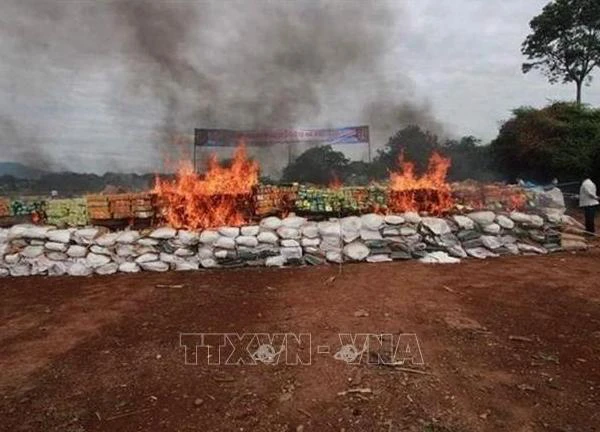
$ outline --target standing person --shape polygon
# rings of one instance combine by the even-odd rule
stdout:
[[[595,234],[595,215],[596,209],[599,203],[596,186],[588,176],[581,184],[579,196],[579,206],[584,209],[586,231],[591,234]]]

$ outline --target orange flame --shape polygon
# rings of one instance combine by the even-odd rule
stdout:
[[[414,163],[406,161],[402,152],[398,158],[399,172],[390,172],[390,195],[389,206],[392,211],[422,211],[434,214],[439,214],[450,210],[454,204],[451,195],[451,189],[446,180],[447,173],[451,165],[450,159],[446,158],[435,152],[431,155],[426,173],[419,177],[415,173]]]
[[[188,163],[181,166],[174,180],[170,181],[157,178],[154,190],[162,205],[163,214],[167,223],[176,228],[201,229],[229,225],[240,225],[246,223],[250,214],[250,199],[253,188],[258,182],[259,168],[257,163],[247,159],[245,145],[239,145],[235,151],[233,161],[230,167],[221,166],[214,154],[210,156],[207,172],[202,176],[195,173],[193,167]]]
[[[519,210],[524,209],[527,203],[527,199],[525,195],[521,194],[511,194],[508,200],[508,210]]]
[[[328,187],[335,190],[342,188],[343,184],[335,172],[333,172],[331,181],[329,183]]]
[[[451,185],[454,199],[456,203],[474,209],[488,209],[523,210],[527,205],[528,199],[527,195],[523,189],[517,186],[498,183],[481,183],[471,180],[458,182]]]

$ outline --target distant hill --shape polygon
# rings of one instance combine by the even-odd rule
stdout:
[[[15,162],[0,162],[0,176],[9,175],[17,178],[28,179],[37,179],[43,175],[47,173],[46,171],[30,167],[21,163]]]

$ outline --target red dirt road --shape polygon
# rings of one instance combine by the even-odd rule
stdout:
[[[0,279],[0,430],[7,431],[302,431],[600,431],[600,250],[584,253],[474,261],[452,266],[428,266],[413,262],[349,265],[339,274],[336,266],[273,270],[249,270],[127,275],[87,278]],[[311,345],[304,344],[300,354],[311,353],[311,366],[274,365],[208,366],[205,351],[198,365],[185,365],[179,332],[282,333],[311,333]],[[340,346],[339,333],[416,333],[426,366],[404,365],[423,373],[405,372],[397,367],[363,363],[350,365],[332,357]],[[332,346],[331,353],[319,353],[317,346]],[[182,288],[157,287],[157,284],[185,284]],[[363,393],[337,394],[352,389],[363,389]]]

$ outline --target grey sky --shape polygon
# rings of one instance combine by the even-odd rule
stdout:
[[[161,169],[165,148],[154,144],[162,139],[168,108],[158,99],[171,90],[168,83],[159,92],[152,89],[156,82],[146,83],[145,70],[157,67],[142,59],[131,68],[132,59],[118,45],[134,43],[128,27],[122,24],[114,31],[103,31],[113,18],[96,11],[92,1],[80,16],[82,2],[44,2],[46,10],[40,12],[35,8],[43,3],[11,1],[0,4],[0,154],[0,160],[15,160],[49,165],[53,168],[100,172],[109,170],[138,171]],[[345,63],[344,70],[326,69],[331,76],[321,77],[317,86],[320,109],[295,114],[300,124],[279,126],[318,127],[343,126],[378,122],[377,118],[366,118],[363,106],[380,99],[400,104],[409,103],[411,111],[422,110],[417,116],[448,136],[476,135],[486,142],[495,137],[500,122],[508,117],[512,108],[523,105],[542,106],[550,100],[574,99],[574,86],[551,85],[538,73],[522,74],[520,45],[527,33],[529,20],[540,11],[547,0],[399,0],[390,3],[395,22],[381,24],[381,33],[368,30],[376,42],[384,33],[386,38],[385,52],[372,59],[364,58],[354,71],[351,63]],[[217,113],[235,111],[237,94],[245,95],[240,104],[249,103],[238,72],[247,66],[251,83],[262,82],[261,74],[269,74],[267,57],[255,59],[262,65],[228,63],[218,55],[253,32],[252,24],[245,22],[245,11],[230,13],[241,4],[225,1],[218,5],[197,4],[212,18],[203,23],[205,30],[191,32],[194,38],[190,45],[204,54],[188,48],[183,54],[194,68],[204,73],[203,64],[215,71],[220,88],[232,88],[226,102]],[[195,98],[207,97],[184,88],[177,90],[179,110],[197,108]],[[584,102],[600,106],[600,88],[593,82],[591,87],[584,89]],[[209,126],[237,128],[248,127],[248,119],[233,113],[231,119],[239,124],[224,124],[215,119]],[[178,133],[191,134],[190,118],[180,122],[178,117],[174,123]],[[375,146],[383,144],[389,130],[382,127],[372,133],[376,138]],[[132,70],[139,72],[139,85],[132,91]],[[353,33],[353,21],[348,21],[341,29]],[[205,126],[199,113],[192,120],[198,126]],[[305,49],[320,39],[303,39]],[[270,30],[257,28],[257,33],[272,37]],[[263,13],[270,10],[267,2],[254,2],[261,5]],[[376,70],[368,71],[362,67],[372,61]],[[49,23],[53,31],[44,33],[40,28]],[[364,1],[361,6],[368,9],[371,3]],[[26,41],[33,32],[34,42]],[[366,18],[377,23],[377,16]],[[329,7],[335,9],[336,2],[330,2]],[[237,71],[229,74],[228,67]]]
[[[418,87],[420,94],[430,100],[437,116],[450,126],[452,132],[462,135],[475,135],[486,141],[493,139],[497,133],[499,122],[509,117],[511,109],[522,105],[542,106],[552,100],[573,100],[575,96],[575,85],[550,85],[543,76],[534,71],[526,75],[521,73],[522,56],[520,52],[520,45],[529,31],[528,22],[541,11],[547,0],[467,0],[445,1],[428,0],[420,2],[411,2],[410,10],[414,18],[408,36],[411,42],[404,46],[397,44],[399,56],[402,52],[411,65],[407,68]],[[600,88],[596,82],[584,90],[584,102],[596,106],[600,105]]]

